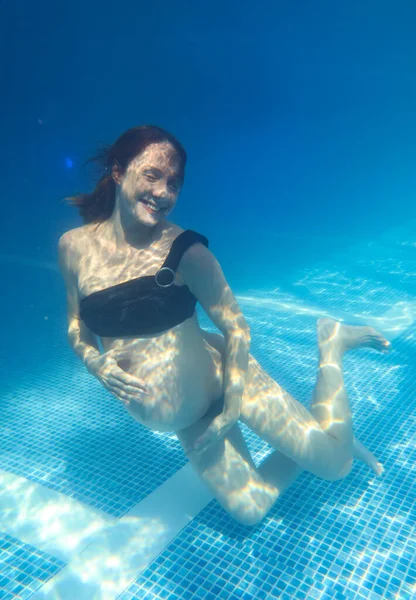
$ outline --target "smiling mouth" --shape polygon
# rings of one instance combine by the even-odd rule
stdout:
[[[140,200],[145,206],[148,211],[152,213],[158,213],[164,211],[164,208],[161,207],[159,208],[154,204],[148,201],[144,200]]]

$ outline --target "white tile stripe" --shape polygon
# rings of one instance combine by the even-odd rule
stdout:
[[[68,496],[50,489],[42,485],[5,471],[0,471],[0,529],[4,532],[53,556],[67,562],[71,559],[72,555],[88,543],[89,537],[104,527],[112,524],[116,519],[87,506]]]
[[[160,487],[130,510],[123,518],[115,519],[62,494],[4,471],[0,471],[0,530],[67,562],[67,566],[32,596],[32,600],[113,600],[134,581],[137,577],[166,547],[191,520],[209,503],[212,497],[188,463]]]

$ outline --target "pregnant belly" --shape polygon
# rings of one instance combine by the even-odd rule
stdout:
[[[127,371],[145,381],[149,390],[149,394],[141,397],[137,403],[131,403],[127,409],[131,416],[150,429],[157,431],[178,431],[195,423],[207,412],[213,402],[221,396],[221,387],[219,366],[214,353],[208,351],[204,342],[178,348],[174,345],[163,349],[148,346],[147,353],[133,354],[127,364],[119,365]]]

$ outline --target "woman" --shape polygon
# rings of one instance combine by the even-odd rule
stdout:
[[[209,250],[206,238],[191,231],[185,231],[166,219],[175,205],[184,180],[186,157],[184,149],[174,137],[158,127],[144,126],[127,130],[99,159],[106,170],[93,193],[70,199],[79,207],[86,225],[64,233],[59,242],[59,261],[67,289],[70,344],[92,374],[121,401],[134,419],[154,430],[175,432],[193,466],[225,509],[242,524],[254,524],[260,521],[283,491],[305,470],[327,480],[336,480],[350,473],[353,457],[365,462],[379,475],[384,470],[372,454],[353,437],[351,413],[343,381],[341,360],[344,352],[359,347],[369,347],[382,352],[388,351],[389,342],[370,327],[348,327],[327,319],[318,322],[319,369],[310,412],[295,400],[265,373],[249,352],[250,334],[247,324],[217,261]],[[276,449],[259,468],[255,467],[237,424],[239,419]],[[200,302],[207,314],[223,335],[210,334],[200,329],[195,311],[196,300]],[[100,352],[96,337],[100,337],[104,352]]]

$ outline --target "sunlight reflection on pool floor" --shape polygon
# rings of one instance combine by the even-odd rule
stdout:
[[[123,561],[109,547],[91,550],[90,567],[104,557],[126,589],[120,599],[147,598],[209,599],[300,598],[411,598],[416,593],[414,468],[416,453],[415,301],[416,247],[412,240],[397,242],[395,236],[357,249],[294,275],[291,286],[260,292],[248,290],[238,298],[252,331],[252,352],[267,371],[298,400],[308,406],[314,383],[317,357],[315,324],[318,317],[329,316],[351,324],[372,324],[394,342],[392,352],[385,357],[368,350],[354,352],[345,357],[345,379],[352,406],[356,435],[385,463],[385,475],[378,480],[362,465],[356,464],[347,479],[332,484],[304,473],[258,528],[248,529],[233,522],[215,501],[208,504],[131,584],[131,570],[123,572]],[[3,536],[1,593],[7,598],[27,597],[76,558],[70,553],[86,536],[116,522],[187,464],[174,436],[149,432],[136,425],[88,375],[67,348],[61,320],[50,317],[47,330],[44,322],[31,320],[32,314],[19,314],[19,326],[31,329],[32,339],[40,339],[38,351],[25,371],[10,363],[2,400],[2,434],[0,438],[0,468],[24,478],[24,487],[7,491],[8,520],[33,532],[34,539],[47,529],[49,539],[61,537],[66,551],[50,545],[44,554],[35,544],[25,546],[16,538]],[[49,512],[47,502],[41,514],[29,509],[37,487],[62,494],[98,516],[88,524],[79,516],[76,527],[65,521],[67,530],[63,530],[65,503]],[[53,268],[22,261],[21,269],[38,268],[37,283],[48,289],[57,276]],[[256,464],[269,452],[269,447],[242,426]],[[155,536],[161,523],[153,523],[144,535]],[[201,325],[212,328],[201,312]],[[9,348],[11,356],[19,352],[19,346]]]

